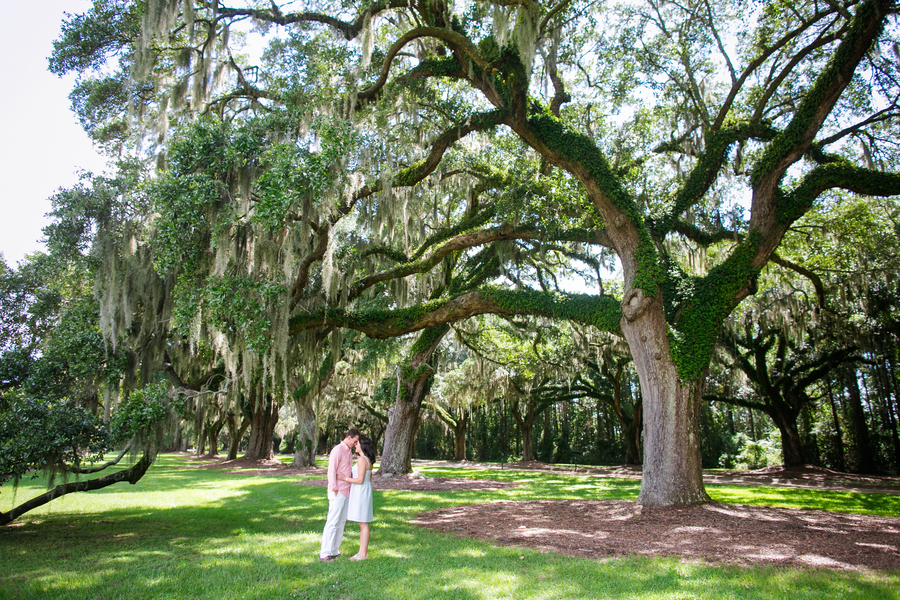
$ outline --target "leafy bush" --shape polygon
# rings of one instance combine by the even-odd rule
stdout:
[[[784,463],[781,448],[780,433],[774,430],[768,433],[767,437],[756,441],[750,440],[744,433],[739,433],[736,437],[740,451],[736,458],[736,468],[741,469],[752,470]]]

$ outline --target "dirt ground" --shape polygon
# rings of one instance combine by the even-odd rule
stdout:
[[[821,511],[718,504],[649,509],[628,501],[545,501],[511,502],[501,501],[443,509],[418,515],[413,523],[430,529],[485,540],[501,545],[532,548],[567,555],[598,559],[629,556],[679,556],[682,560],[734,565],[768,565],[823,568],[841,570],[900,570],[900,517],[879,517]],[[900,478],[851,475],[814,467],[787,470],[777,467],[748,472],[716,472],[703,475],[706,483],[727,483],[873,493],[900,494]],[[374,489],[430,491],[503,489],[517,484],[457,478],[416,477],[372,480]],[[234,467],[230,472],[251,475],[326,475],[323,468],[294,469],[276,462],[215,461],[202,468]],[[608,477],[640,478],[640,467],[568,467],[522,462],[504,465],[505,469],[553,471]],[[469,468],[499,468],[495,465],[433,461],[415,461],[414,466],[461,466]],[[297,483],[325,487],[325,478]]]

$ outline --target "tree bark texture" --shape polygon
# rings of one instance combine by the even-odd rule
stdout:
[[[279,405],[270,394],[253,394],[250,405],[250,436],[244,458],[264,460],[270,460],[274,457],[273,446],[273,435],[275,426],[278,420]]]
[[[454,432],[455,443],[454,448],[454,460],[459,461],[466,461],[466,436],[468,427],[469,413],[469,409],[463,409],[460,412]]]
[[[395,405],[390,409],[378,476],[391,477],[412,473],[411,460],[415,438],[419,423],[419,416],[422,403],[429,390],[433,371],[427,364],[440,341],[450,328],[445,324],[438,327],[430,328],[422,332],[410,352],[410,356],[397,376]]]
[[[295,402],[298,425],[298,432],[292,466],[297,467],[304,467],[315,466],[315,458],[318,430],[316,416],[312,406],[311,398],[307,395]]]

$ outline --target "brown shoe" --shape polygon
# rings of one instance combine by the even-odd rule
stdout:
[[[328,556],[326,557],[320,557],[320,562],[330,562],[334,560],[334,557],[332,556]]]

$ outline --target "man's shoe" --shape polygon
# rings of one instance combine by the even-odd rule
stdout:
[[[330,562],[334,560],[334,557],[332,556],[328,556],[326,557],[320,557],[320,562]]]
[[[329,558],[334,559],[342,556],[341,553],[337,553],[329,556],[331,557]]]

